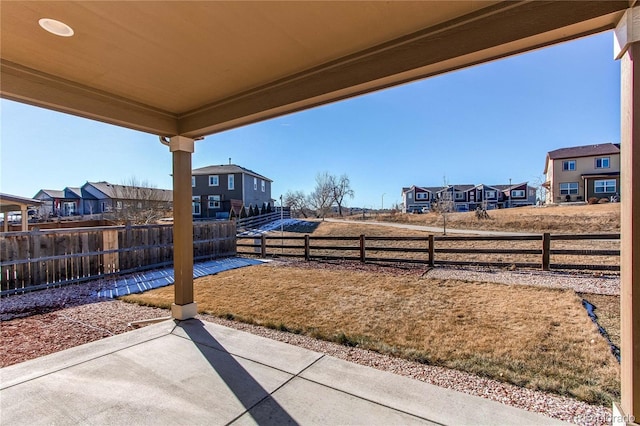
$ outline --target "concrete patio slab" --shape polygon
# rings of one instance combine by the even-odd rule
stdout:
[[[269,424],[288,424],[287,419],[281,418],[281,412],[286,412],[288,417],[298,420],[305,425],[347,425],[351,424],[368,425],[434,425],[439,424],[386,405],[382,405],[348,393],[338,391],[332,387],[299,378],[295,378],[284,387],[275,392],[273,396],[248,412],[237,421],[239,425],[259,424],[266,419],[270,420]]]
[[[535,425],[540,424],[541,419],[539,414],[526,411],[485,399],[444,388],[390,373],[351,363],[331,357],[324,357],[299,375],[302,378],[331,387],[336,390],[367,400],[427,419],[438,424],[475,425],[495,425],[502,424]],[[546,418],[544,424],[565,424],[562,422]]]
[[[544,416],[340,360],[301,348],[198,320],[168,321],[12,366],[0,369],[0,405],[2,425],[33,424],[186,424],[190,425],[269,424],[514,424],[522,425],[563,424]]]

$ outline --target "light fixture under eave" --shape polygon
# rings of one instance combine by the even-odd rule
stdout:
[[[74,31],[71,27],[64,23],[53,19],[47,18],[43,18],[38,21],[40,26],[45,30],[55,35],[65,37],[70,37],[74,35]]]

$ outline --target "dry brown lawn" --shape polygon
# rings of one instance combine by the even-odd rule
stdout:
[[[195,280],[195,298],[201,312],[304,334],[349,345],[354,345],[427,363],[461,370],[527,387],[571,396],[585,401],[606,405],[619,397],[619,368],[606,343],[586,314],[577,295],[571,291],[464,281],[425,279],[416,273],[351,270],[343,268],[322,269],[309,267],[264,264],[225,272]],[[169,307],[173,299],[173,286],[127,297],[123,300],[147,305]]]
[[[620,232],[620,203],[608,203],[604,204],[536,207],[522,207],[507,209],[492,210],[488,211],[490,219],[486,220],[476,219],[474,212],[456,213],[448,213],[447,218],[447,227],[449,228],[541,233],[546,232],[575,234]],[[442,215],[433,212],[426,214],[389,214],[373,216],[374,220],[416,224],[443,227],[443,220]],[[353,215],[353,220],[361,220],[361,216]]]

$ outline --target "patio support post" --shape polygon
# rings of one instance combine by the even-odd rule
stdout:
[[[175,319],[184,320],[195,317],[197,310],[193,294],[193,228],[192,205],[192,173],[191,158],[194,151],[194,140],[183,136],[175,136],[170,138],[169,146],[173,159],[173,224],[174,258],[175,298],[172,307],[172,315]]]
[[[21,231],[25,232],[28,231],[28,210],[26,205],[22,206],[21,207]]]
[[[614,402],[612,424],[625,424],[640,420],[640,194],[640,117],[640,6],[627,10],[615,30],[615,58],[621,60],[621,223],[621,406],[617,407]]]

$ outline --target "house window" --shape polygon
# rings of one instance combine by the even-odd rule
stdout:
[[[196,181],[195,176],[192,176],[192,187],[195,187],[196,185]]]
[[[563,161],[563,171],[575,171],[576,169],[576,161],[574,160],[565,160],[567,161]]]
[[[220,207],[220,199],[221,199],[220,195],[211,195],[209,196],[208,197],[208,208],[211,209],[219,209]]]
[[[257,177],[256,179],[254,176],[253,181],[254,190],[257,190],[258,188],[257,181]]]
[[[193,196],[192,199],[192,214],[195,215],[199,215],[201,214],[200,197],[198,196]]]
[[[228,175],[228,189],[230,190],[234,190],[235,186],[235,184],[234,175]]]
[[[567,183],[560,183],[560,194],[563,195],[573,195],[578,194],[578,183],[576,182],[571,182]]]
[[[122,201],[116,201],[116,208],[117,210],[121,210],[123,206],[123,205]]]
[[[217,175],[210,175],[209,178],[209,186],[219,186],[219,176]]]
[[[596,180],[595,183],[595,193],[615,193],[616,191],[616,180]]]
[[[427,200],[428,198],[428,194],[424,192],[420,192],[422,193],[416,193],[416,200]]]
[[[523,190],[512,190],[511,193],[511,197],[514,198],[524,198],[525,196],[525,191]]]
[[[464,200],[465,198],[465,194],[462,192],[456,192],[455,195],[455,200]]]
[[[266,182],[263,180],[261,180],[261,191],[264,192],[266,191]]]
[[[609,157],[604,157],[600,158],[596,158],[595,161],[595,168],[609,168],[610,166],[610,161]]]
[[[488,199],[495,199],[496,197],[496,191],[492,190],[488,190],[490,191],[485,191],[485,198]]]
[[[413,198],[413,194],[411,193],[407,193],[407,197],[408,199],[412,199]]]

